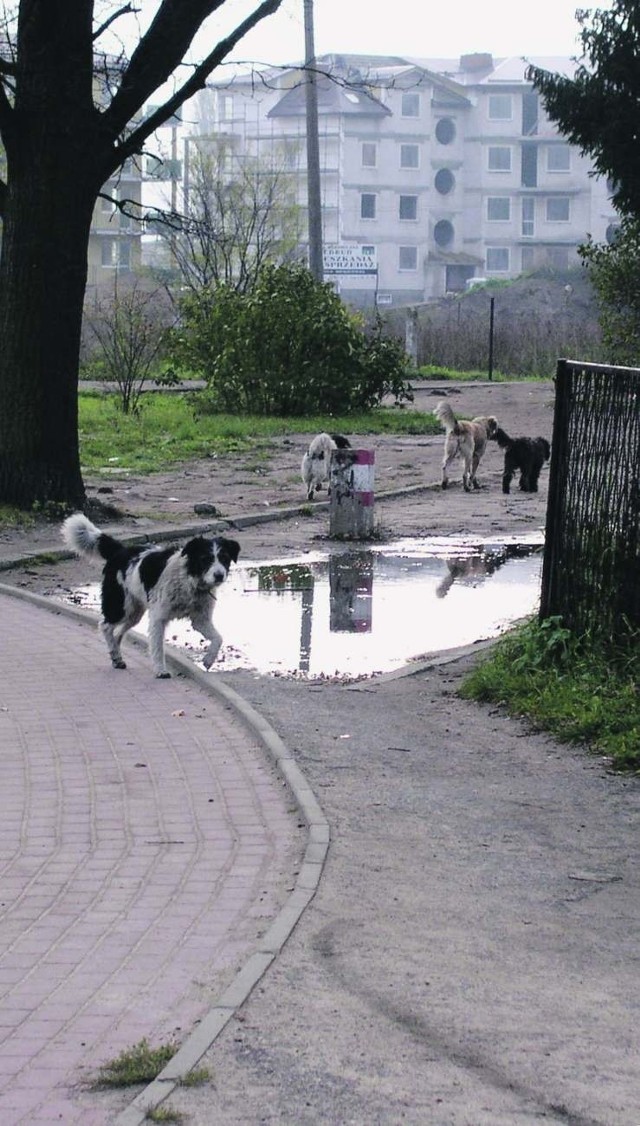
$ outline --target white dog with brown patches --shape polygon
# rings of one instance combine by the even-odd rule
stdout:
[[[471,420],[457,420],[449,404],[443,401],[437,404],[433,412],[446,431],[445,450],[442,466],[442,489],[448,486],[448,467],[459,454],[463,460],[463,488],[469,493],[472,487],[479,490],[476,474],[480,460],[484,453],[488,439],[494,435],[498,427],[497,419],[493,416],[478,416]]]
[[[308,499],[312,501],[315,493],[320,491],[323,485],[329,483],[332,451],[338,448],[350,448],[350,441],[342,435],[333,433],[322,432],[314,437],[302,458],[301,469],[302,480],[306,490]]]

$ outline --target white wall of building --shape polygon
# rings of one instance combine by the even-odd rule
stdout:
[[[318,64],[336,78],[319,96],[319,129],[324,242],[374,248],[378,263],[377,298],[383,303],[403,306],[440,297],[449,289],[463,289],[466,277],[508,278],[545,266],[564,269],[578,263],[577,247],[590,235],[600,242],[617,219],[603,178],[590,175],[593,165],[557,133],[525,79],[525,64],[519,59],[497,60],[478,55],[456,60],[410,60],[400,65],[373,58],[322,59]],[[286,142],[293,150],[292,172],[298,179],[298,200],[306,206],[305,114],[301,72],[292,70],[256,83],[255,75],[208,87],[190,109],[200,135],[232,134],[239,150],[258,152],[263,160]],[[369,306],[376,300],[376,285],[368,278],[348,277],[333,279],[345,300]],[[551,70],[571,73],[571,60],[531,60]],[[354,75],[357,66],[369,85],[363,88],[375,96],[367,98]]]

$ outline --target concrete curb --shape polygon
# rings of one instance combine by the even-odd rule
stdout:
[[[312,509],[310,502],[291,507],[251,513],[231,518],[221,518],[209,521],[203,520],[193,524],[174,525],[147,531],[130,532],[122,531],[117,533],[119,538],[128,545],[161,543],[201,535],[211,535],[222,534],[234,529],[239,530],[256,525],[312,515],[317,511],[329,510],[329,501],[314,501]],[[26,563],[41,561],[57,562],[78,558],[73,551],[54,545],[24,552],[19,555],[0,558],[0,572],[14,569]],[[377,493],[375,498],[380,501],[441,489],[440,484],[425,484]]]
[[[274,730],[259,713],[230,687],[197,667],[180,653],[167,649],[166,660],[170,668],[197,683],[205,692],[223,699],[264,747],[290,788],[308,830],[307,845],[293,891],[258,943],[256,949],[197,1027],[188,1035],[179,1049],[159,1075],[139,1093],[114,1121],[114,1126],[143,1126],[149,1112],[157,1108],[196,1066],[269,968],[290,936],[318,888],[330,844],[330,826],[312,790],[290,751]],[[0,582],[0,594],[20,599],[52,613],[60,614],[93,627],[97,626],[98,616],[86,609],[53,602],[44,596]],[[130,633],[127,642],[146,649],[146,638]]]

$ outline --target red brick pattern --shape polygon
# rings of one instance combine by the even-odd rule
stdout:
[[[91,1115],[74,1100],[73,1088],[93,1076],[98,1066],[145,1037],[153,1044],[182,1039],[232,977],[287,896],[302,846],[291,798],[257,742],[228,705],[182,677],[155,680],[145,651],[126,648],[127,671],[112,670],[97,630],[16,599],[0,596],[2,635],[0,658],[0,1115],[1,1125],[102,1124],[99,1095]]]

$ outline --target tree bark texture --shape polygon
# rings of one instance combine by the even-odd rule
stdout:
[[[99,115],[93,103],[93,61],[91,45],[91,3],[22,4],[18,29],[18,67],[13,108],[1,116],[7,166],[0,276],[0,499],[24,508],[47,504],[81,505],[84,497],[78,450],[77,397],[80,334],[87,269],[87,248],[93,206],[103,177],[98,170],[108,150],[99,133]]]

